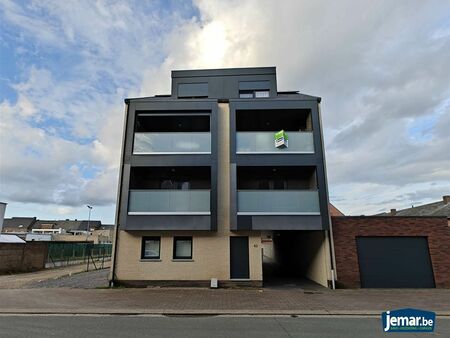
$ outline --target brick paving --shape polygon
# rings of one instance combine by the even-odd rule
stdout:
[[[36,275],[30,274],[14,275],[22,281],[25,275],[29,275],[26,283],[22,283],[20,287],[0,289],[0,313],[82,313],[105,314],[123,313],[130,314],[281,314],[368,314],[378,315],[384,310],[410,307],[434,311],[441,315],[450,316],[450,289],[349,289],[331,290],[309,283],[301,283],[297,285],[279,283],[263,289],[225,289],[187,288],[143,288],[139,289],[127,288],[98,288],[107,286],[108,269],[74,274],[65,278],[63,273],[67,273],[67,269],[54,269],[52,273],[58,272],[59,277],[36,281]],[[0,288],[6,286],[1,284],[3,277],[9,277],[10,283],[13,276],[1,276],[0,281]],[[46,275],[49,271],[43,271],[40,276]]]
[[[233,289],[216,289],[218,290],[186,288],[181,289],[167,288],[128,289],[124,288],[110,289],[43,288],[41,289],[22,289],[0,290],[0,313],[87,313],[108,314],[115,313],[138,314],[371,314],[378,315],[384,310],[410,307],[435,311],[440,315],[450,316],[450,290],[444,289],[410,290],[325,290],[321,292],[305,292],[300,289],[277,290]]]

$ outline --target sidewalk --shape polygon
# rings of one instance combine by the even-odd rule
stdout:
[[[38,271],[29,273],[25,273],[6,275],[0,275],[0,289],[10,289],[23,288],[34,283],[40,282],[40,281],[56,279],[66,276],[68,276],[86,271],[87,263],[72,265],[58,268],[48,269]],[[106,268],[110,266],[110,261],[106,261],[104,265]]]
[[[361,290],[330,290],[326,289],[322,292],[304,292],[298,289],[282,290],[249,290],[219,289],[215,290],[186,288],[182,289],[167,288],[129,289],[90,289],[52,288],[50,289],[20,289],[0,290],[0,314],[144,314],[161,314],[184,315],[204,314],[213,315],[372,315],[379,316],[382,311],[410,307],[433,311],[442,316],[450,316],[450,290],[443,289]]]

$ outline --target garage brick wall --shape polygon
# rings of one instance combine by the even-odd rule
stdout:
[[[450,229],[446,217],[431,217],[367,216],[343,216],[341,217],[332,217],[332,221],[336,261],[337,274],[338,278],[337,283],[339,287],[356,288],[361,287],[356,242],[356,236],[424,236],[428,238],[428,242],[434,275],[436,287],[441,288],[450,288]]]

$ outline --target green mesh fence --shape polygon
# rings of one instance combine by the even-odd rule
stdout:
[[[103,244],[81,243],[54,243],[50,242],[48,250],[48,262],[69,261],[80,260],[84,260],[88,258],[97,258],[104,257],[106,258],[111,256],[112,248],[112,244]]]

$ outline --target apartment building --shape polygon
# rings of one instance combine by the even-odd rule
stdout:
[[[209,285],[211,279],[218,279],[219,286],[238,285],[261,286],[274,276],[312,280],[324,286],[330,286],[333,262],[329,230],[328,198],[320,114],[320,98],[293,91],[285,92],[277,91],[276,67],[172,71],[172,91],[170,95],[125,99],[126,112],[117,205],[113,261],[110,278],[113,283],[127,285]]]

